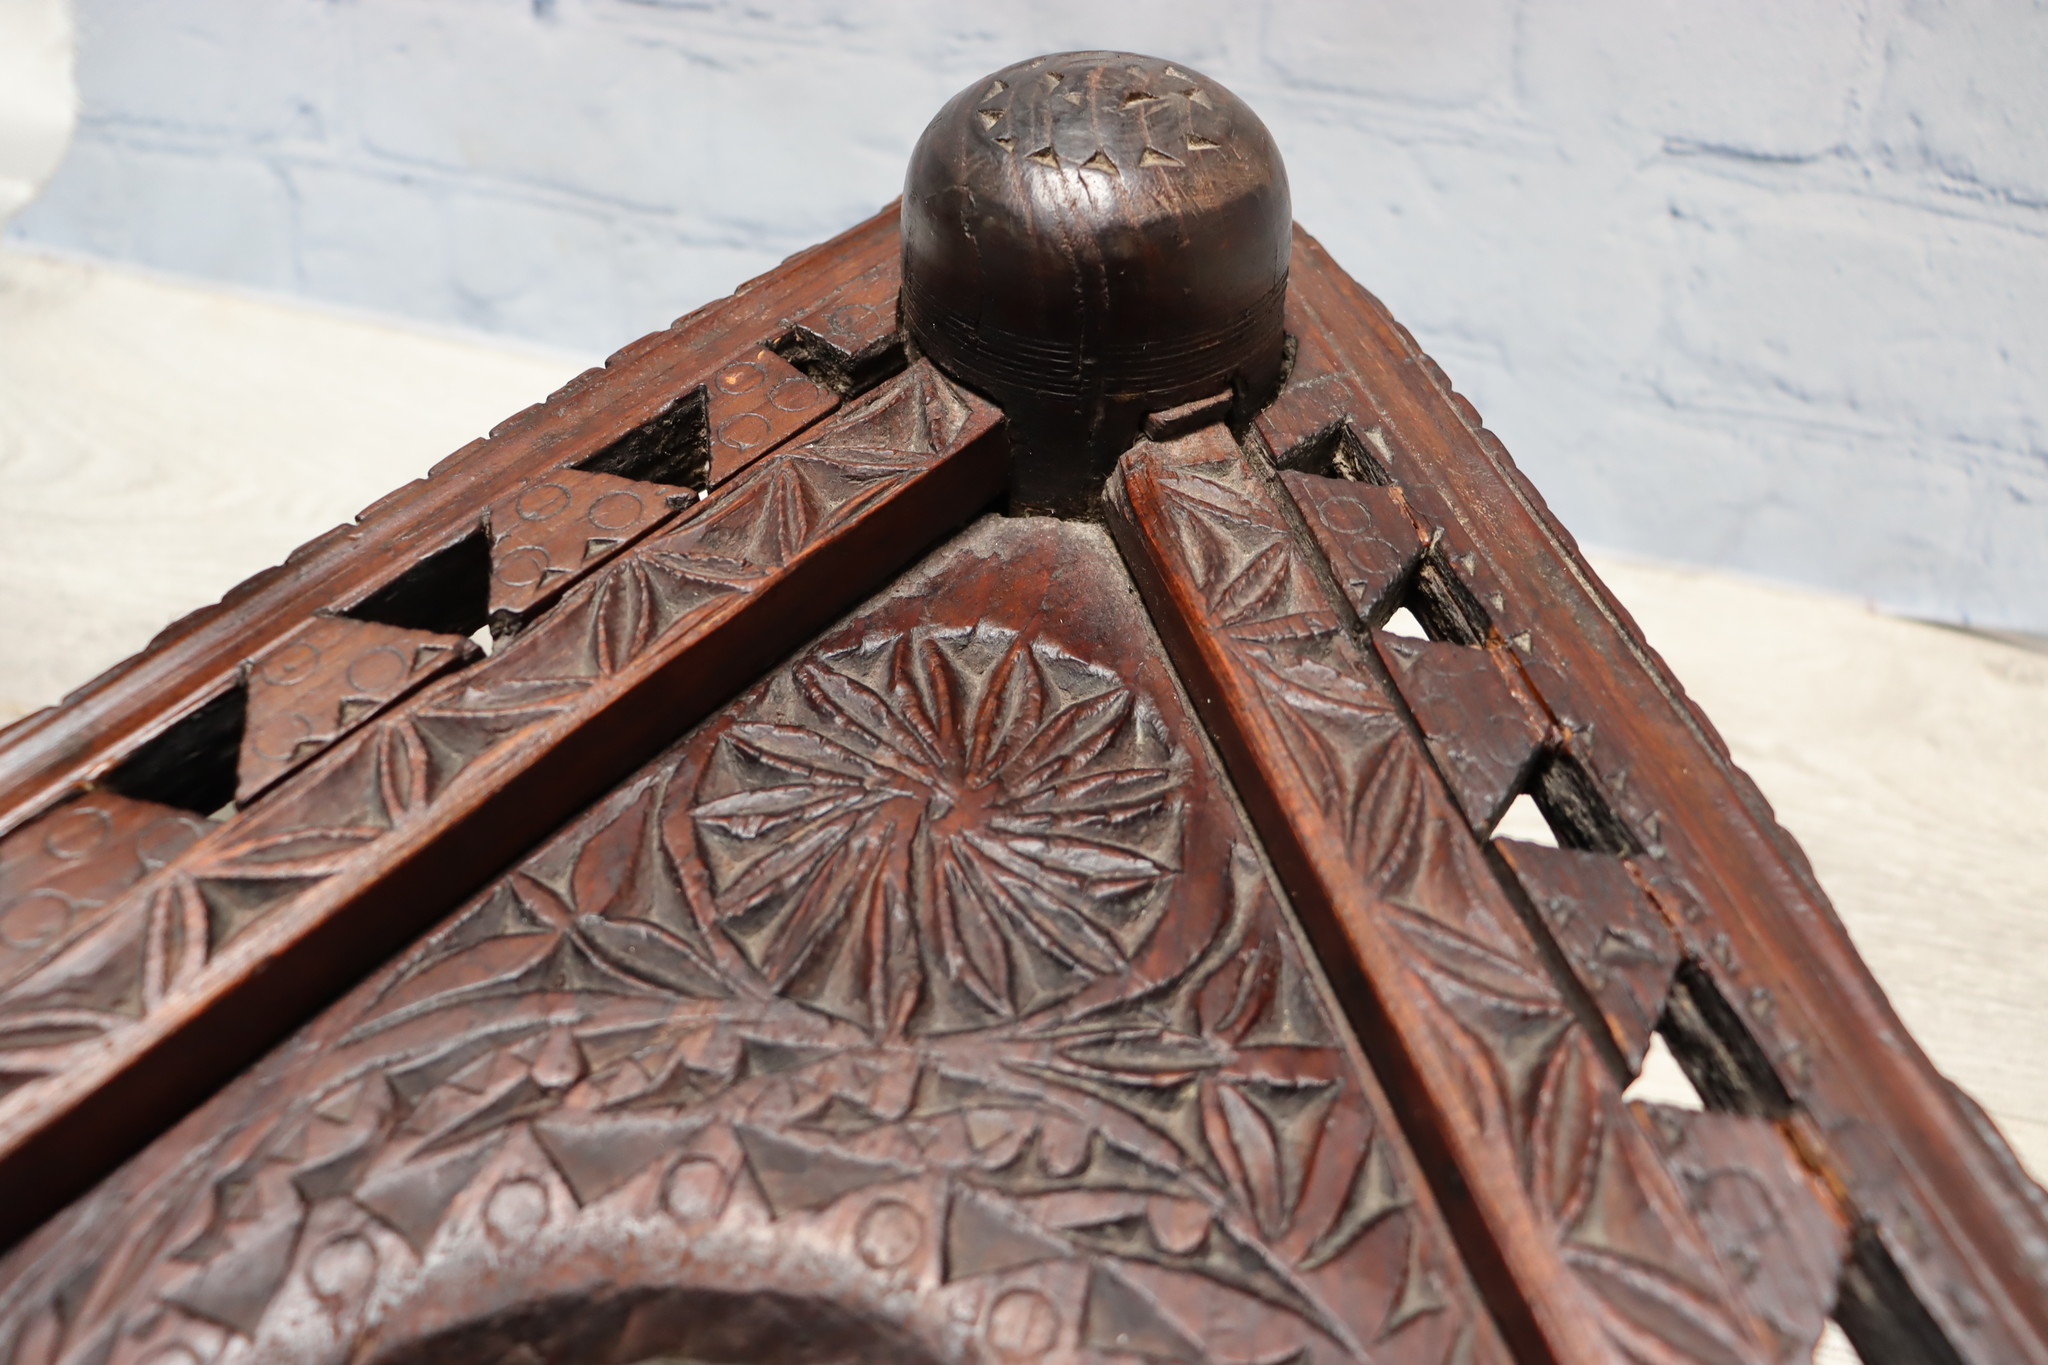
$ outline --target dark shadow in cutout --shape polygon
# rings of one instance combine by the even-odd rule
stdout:
[[[861,395],[904,370],[909,358],[900,333],[892,332],[885,340],[849,353],[806,327],[795,327],[771,343],[769,348],[805,376],[844,400]]]
[[[1381,486],[1390,486],[1395,482],[1380,455],[1349,420],[1340,420],[1276,458],[1278,468]]]
[[[1965,1365],[1962,1357],[1913,1291],[1873,1228],[1858,1227],[1842,1272],[1834,1318],[1863,1360],[1873,1365]]]
[[[1867,1365],[1836,1319],[1831,1316],[1823,1326],[1821,1337],[1815,1349],[1812,1360],[1830,1365]]]
[[[1686,959],[1679,964],[1658,1030],[1709,1109],[1776,1120],[1790,1113],[1793,1103],[1763,1049],[1698,960]]]
[[[1490,618],[1478,601],[1445,563],[1440,548],[1434,547],[1424,554],[1402,604],[1412,611],[1431,639],[1467,646],[1477,646],[1485,643],[1491,627]]]
[[[1561,847],[1627,856],[1639,852],[1637,841],[1583,767],[1568,753],[1554,750],[1539,758],[1526,788]]]
[[[708,486],[710,451],[707,392],[701,384],[672,399],[654,417],[573,466],[581,470],[702,491]]]
[[[127,757],[102,780],[105,787],[130,797],[210,815],[233,802],[246,708],[246,686],[238,679],[231,687],[183,717]]]
[[[938,1365],[943,1359],[903,1327],[824,1300],[764,1290],[746,1292],[685,1288],[635,1288],[562,1295],[535,1301],[389,1349],[375,1357],[376,1365],[569,1365],[606,1365],[678,1360],[765,1365]]]
[[[487,623],[491,566],[490,543],[481,528],[459,541],[420,560],[387,585],[340,613],[350,618],[402,628],[468,637]]]

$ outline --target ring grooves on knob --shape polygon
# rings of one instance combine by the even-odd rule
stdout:
[[[1246,352],[1281,328],[1286,291],[1283,279],[1252,307],[1208,331],[1157,340],[1103,342],[1086,349],[983,323],[978,327],[932,301],[918,284],[906,280],[901,297],[904,323],[929,359],[991,393],[1028,391],[1071,399],[1095,392],[1146,398],[1149,411],[1230,388]]]
[[[1079,52],[1037,58],[994,73],[950,101],[921,136],[907,173],[903,211],[902,322],[911,341],[937,365],[1004,407],[1010,433],[1012,511],[1091,515],[1103,480],[1150,413],[1232,390],[1239,414],[1265,400],[1279,382],[1291,216],[1285,171],[1267,130],[1250,109],[1215,81],[1169,61],[1123,53]]]

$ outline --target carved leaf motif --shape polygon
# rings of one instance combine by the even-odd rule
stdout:
[[[1271,515],[1271,509],[1240,487],[1242,471],[1233,461],[1173,467],[1159,480],[1174,500],[1176,515],[1172,531],[1195,568],[1194,579],[1202,586],[1214,624],[1237,637],[1251,639],[1324,639],[1338,632],[1339,621],[1292,543],[1288,530]]]
[[[1655,1162],[1636,1163],[1630,1144],[1638,1141],[1572,1014],[1397,703],[1357,645],[1338,630],[1313,627],[1321,593],[1280,509],[1219,433],[1136,450],[1126,459],[1116,504],[1134,547],[1163,579],[1171,609],[1195,614],[1186,626],[1245,708],[1256,708],[1261,730],[1246,729],[1264,780],[1317,798],[1306,841],[1313,850],[1339,850],[1316,872],[1326,883],[1359,890],[1350,910],[1380,933],[1369,968],[1383,994],[1401,999],[1410,1012],[1406,1046],[1457,1132],[1485,1137],[1475,1186],[1512,1171],[1520,1189],[1495,1183],[1487,1194],[1543,1227],[1614,1340],[1617,1359],[1748,1359],[1754,1350],[1727,1293],[1706,1289],[1721,1273]],[[1248,1115],[1234,1109],[1225,1126],[1258,1146]]]
[[[851,1223],[851,1273],[930,1246],[939,1283],[996,1295],[992,1276],[1058,1274],[1088,1286],[1068,1322],[1108,1350],[1186,1345],[1212,1299],[1250,1326],[1212,1358],[1241,1365],[1297,1355],[1351,1359],[1399,1328],[1390,1361],[1450,1359],[1484,1316],[1444,1314],[1441,1248],[1415,1273],[1373,1229],[1390,1199],[1428,1228],[1395,1174],[1399,1143],[1343,1049],[1265,870],[1224,805],[1200,816],[1210,839],[1195,845],[1186,790],[1211,780],[1153,675],[1104,667],[1008,625],[946,626],[920,601],[808,652],[514,868],[268,1068],[248,1129],[228,1127],[94,1227],[75,1228],[19,1282],[37,1305],[90,1293],[98,1321],[206,1323],[268,1345],[315,1299],[340,1301],[337,1244],[384,1302],[404,1302],[425,1269],[487,1246],[511,1276],[532,1258],[517,1229],[548,1218],[547,1255],[632,1217],[652,1240],[722,1219],[805,1238]],[[178,1239],[125,1242],[137,1206]],[[265,853],[308,867],[282,827]],[[1379,1153],[1370,1175],[1352,1175],[1362,1150]]]

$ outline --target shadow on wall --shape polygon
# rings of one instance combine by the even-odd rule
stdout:
[[[4,223],[36,196],[60,162],[77,120],[77,92],[73,77],[73,42],[69,0],[0,0],[0,223]]]
[[[2048,633],[2048,81],[2048,8],[2025,0],[1733,0],[1707,7],[1666,0],[1139,0],[980,7],[943,1],[689,0],[78,0],[83,114],[71,156],[15,236],[166,269],[603,353],[873,211],[897,192],[910,145],[939,105],[974,78],[1036,51],[1119,46],[1187,62],[1246,98],[1272,129],[1290,166],[1297,216],[1435,352],[1572,529],[1589,543],[1832,588],[1912,616]]]

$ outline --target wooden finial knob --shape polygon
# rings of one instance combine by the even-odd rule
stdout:
[[[904,324],[916,345],[936,364],[1003,406],[1012,431],[1012,510],[1087,514],[1118,454],[1132,442],[1147,414],[1233,390],[1240,406],[1262,403],[1277,384],[1283,355],[1282,307],[1290,247],[1291,208],[1284,168],[1267,128],[1249,108],[1221,85],[1181,65],[1133,54],[1097,51],[1047,55],[998,71],[952,99],[929,125],[911,157],[902,211]]]

